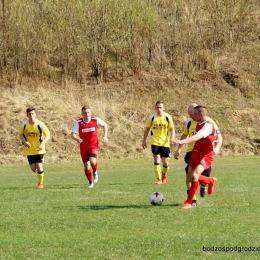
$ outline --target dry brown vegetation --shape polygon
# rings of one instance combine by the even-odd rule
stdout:
[[[19,125],[25,118],[25,108],[32,105],[37,108],[38,118],[44,121],[51,131],[52,139],[47,145],[47,160],[56,161],[79,160],[78,147],[70,138],[70,133],[74,120],[80,116],[80,109],[83,104],[90,104],[94,114],[104,119],[109,125],[109,145],[100,147],[100,157],[115,158],[139,156],[150,156],[150,151],[140,149],[145,120],[153,111],[155,101],[161,99],[165,101],[167,110],[174,118],[177,135],[179,137],[185,120],[187,105],[191,102],[196,102],[207,106],[211,117],[215,119],[222,131],[224,142],[221,155],[256,155],[260,153],[260,139],[258,129],[260,118],[260,84],[259,1],[236,0],[196,1],[149,0],[135,1],[75,1],[66,2],[60,1],[15,1],[8,2],[3,0],[1,10],[0,89],[0,114],[1,118],[0,133],[0,164],[24,162],[17,132]]]

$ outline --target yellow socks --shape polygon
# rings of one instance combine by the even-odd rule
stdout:
[[[169,172],[170,167],[168,165],[167,167],[163,166],[162,174],[163,172],[163,174],[167,174],[168,170]]]
[[[161,172],[161,168],[160,164],[158,164],[154,163],[154,169],[155,175],[157,180],[161,180],[162,179]]]
[[[44,174],[43,170],[42,172],[38,172],[37,177],[38,175],[38,184],[43,184]]]

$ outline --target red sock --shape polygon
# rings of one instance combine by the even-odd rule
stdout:
[[[212,179],[211,177],[207,177],[207,176],[200,175],[198,180],[200,180],[198,181],[204,184],[208,184],[211,183]]]
[[[97,170],[98,164],[97,161],[95,165],[92,165],[93,172],[94,174]]]
[[[189,190],[187,200],[184,202],[191,204],[192,204],[192,202],[194,195],[195,195],[198,188],[199,182],[197,181],[192,181],[191,184],[191,186]]]
[[[90,183],[91,181],[92,183],[92,176],[90,168],[89,170],[87,170],[85,168],[85,175]]]

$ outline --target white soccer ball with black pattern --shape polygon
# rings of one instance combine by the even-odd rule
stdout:
[[[152,192],[149,197],[149,200],[152,205],[157,206],[162,204],[164,200],[164,197],[162,193],[157,191],[153,192]]]

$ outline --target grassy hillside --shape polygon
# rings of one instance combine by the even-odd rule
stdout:
[[[210,116],[218,123],[224,138],[222,156],[256,155],[260,154],[260,139],[258,129],[260,117],[260,22],[259,1],[253,0],[186,1],[161,0],[157,1],[78,1],[69,3],[61,1],[16,1],[3,1],[0,5],[0,34],[4,40],[0,42],[0,164],[18,163],[25,162],[18,137],[18,126],[26,118],[25,111],[28,106],[34,106],[37,110],[38,118],[44,121],[50,129],[52,137],[47,147],[49,161],[58,161],[79,160],[78,146],[69,138],[73,123],[79,116],[82,105],[89,104],[92,108],[94,114],[108,122],[110,144],[105,148],[101,143],[100,156],[111,158],[150,156],[150,150],[142,151],[141,142],[146,119],[154,110],[154,105],[157,100],[164,100],[167,110],[174,118],[177,136],[180,136],[187,113],[188,103],[195,102],[207,106]]]
[[[260,140],[258,130],[260,115],[260,106],[258,90],[248,91],[246,96],[236,88],[229,85],[221,78],[209,81],[198,80],[184,83],[167,76],[154,73],[143,75],[137,78],[129,78],[121,82],[110,82],[102,85],[90,84],[80,85],[65,80],[61,85],[56,85],[46,82],[40,82],[29,80],[25,80],[11,88],[2,88],[0,95],[1,109],[0,142],[0,163],[5,164],[26,162],[22,154],[17,131],[21,122],[26,119],[25,109],[29,106],[36,106],[38,119],[44,121],[51,131],[52,138],[47,145],[48,154],[46,158],[49,161],[57,161],[80,160],[77,146],[74,141],[69,138],[73,123],[80,115],[81,106],[87,104],[91,105],[94,114],[105,120],[109,126],[109,145],[105,147],[101,143],[100,152],[100,157],[115,158],[142,156],[150,156],[150,150],[142,151],[141,142],[146,119],[154,110],[154,104],[159,98],[166,102],[166,111],[172,115],[175,123],[177,136],[181,135],[183,124],[187,116],[187,107],[190,102],[196,102],[207,106],[210,116],[215,119],[221,129],[224,139],[222,151],[222,156],[230,155],[234,156],[259,154]]]

